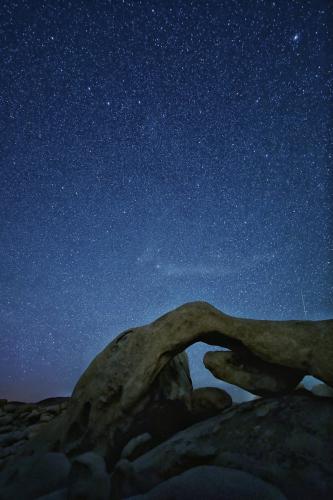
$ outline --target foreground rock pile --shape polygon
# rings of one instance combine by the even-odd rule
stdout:
[[[333,321],[261,321],[229,317],[203,301],[186,304],[145,326],[129,330],[121,334],[98,355],[79,380],[70,399],[57,405],[31,405],[24,410],[22,405],[3,404],[0,417],[11,426],[0,434],[1,452],[14,445],[13,451],[4,451],[0,481],[0,499],[48,499],[195,498],[279,499],[288,498],[333,498],[333,399],[329,397],[333,383]],[[261,398],[234,406],[226,391],[215,388],[193,389],[185,348],[199,341],[229,349],[229,351],[207,352],[204,358],[205,365],[216,377],[244,388]],[[314,395],[303,389],[296,390],[304,376],[310,374],[324,382]]]
[[[26,444],[28,440],[32,439],[46,424],[64,412],[67,406],[67,402],[69,398],[53,398],[34,404],[28,404],[17,402],[9,402],[6,400],[0,400],[0,470],[4,467],[7,462],[19,453]]]

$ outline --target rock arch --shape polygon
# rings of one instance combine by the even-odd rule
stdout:
[[[257,393],[286,392],[294,387],[305,374],[310,374],[333,386],[333,321],[274,321],[245,319],[228,316],[206,302],[190,302],[170,312],[150,324],[123,332],[106,347],[92,362],[80,378],[74,390],[66,414],[54,423],[52,433],[48,428],[48,442],[57,439],[59,448],[70,454],[93,448],[104,454],[112,448],[116,431],[128,423],[138,411],[143,410],[149,399],[151,390],[165,366],[178,370],[180,378],[188,376],[189,380],[175,389],[174,396],[185,397],[192,388],[185,354],[180,354],[189,346],[198,341],[231,349],[232,353],[218,352],[205,354],[205,365],[217,376],[233,383],[232,378],[236,376],[245,389]],[[81,434],[72,441],[70,433],[79,426]],[[89,414],[87,419],[87,408],[89,403]]]

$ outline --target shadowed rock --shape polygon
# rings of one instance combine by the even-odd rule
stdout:
[[[121,459],[133,460],[139,456],[143,454],[151,448],[150,444],[152,440],[152,436],[148,433],[144,433],[135,437],[131,439],[123,449],[121,455]]]
[[[30,456],[20,457],[15,464],[10,464],[0,476],[0,496],[1,500],[32,500],[66,486],[68,476],[70,468],[70,463],[67,457],[61,453],[48,453],[44,454],[37,454]]]
[[[110,500],[110,478],[107,472],[104,460],[101,456],[91,452],[86,452],[73,460],[68,479],[68,500],[76,500],[80,499],[89,500]]]
[[[119,498],[146,493],[156,486],[196,466],[206,464],[239,469],[267,481],[281,490],[287,498],[317,498],[324,499],[333,497],[333,465],[332,442],[333,403],[330,398],[319,398],[312,395],[307,396],[295,393],[290,395],[247,402],[226,410],[220,415],[201,422],[178,433],[168,440],[131,462],[122,459],[116,466],[112,479],[114,498]]]
[[[207,465],[193,468],[162,483],[154,488],[149,492],[143,495],[128,497],[128,500],[182,500],[186,499],[197,500],[214,500],[218,499],[223,500],[254,500],[287,500],[285,496],[275,487],[268,483],[254,476],[240,470]]]
[[[228,393],[222,389],[214,387],[203,387],[193,390],[191,398],[191,412],[193,421],[199,421],[216,415],[220,413],[227,408],[232,407],[232,399]]]
[[[133,420],[133,416],[147,407],[152,399],[152,391],[156,394],[162,389],[154,388],[162,371],[168,365],[171,372],[176,365],[168,364],[172,358],[192,344],[199,341],[228,348],[241,355],[254,356],[264,362],[285,367],[287,374],[310,374],[333,386],[333,347],[332,320],[320,321],[275,321],[244,319],[227,316],[206,302],[192,302],[184,305],[166,314],[150,324],[129,330],[121,334],[104,349],[93,361],[81,377],[75,388],[66,413],[53,427],[53,434],[48,428],[48,436],[51,442],[49,446],[55,446],[54,441],[58,440],[56,447],[70,453],[82,452],[88,449],[95,449],[104,454],[114,449],[116,433],[128,429]],[[178,382],[173,385],[174,393],[171,399],[186,399],[191,391],[188,369],[183,358],[179,357],[176,362]],[[163,389],[165,396],[168,390]]]
[[[198,465],[214,465],[243,470],[279,487],[288,498],[333,498],[331,438],[333,415],[332,399],[325,397],[319,398],[301,390],[285,397],[305,374],[312,375],[333,386],[333,321],[262,321],[229,317],[203,301],[185,304],[148,325],[123,332],[95,358],[78,382],[66,409],[54,411],[54,406],[32,405],[28,412],[27,405],[3,403],[0,414],[3,426],[2,439],[6,446],[1,464],[0,491],[4,500],[19,499],[22,492],[27,499],[51,493],[61,498],[69,494],[68,485],[69,462],[88,451],[94,455],[85,455],[72,473],[70,484],[75,496],[78,488],[86,489],[90,496],[96,494],[91,484],[99,481],[100,468],[91,457],[99,456],[106,468],[102,475],[106,486],[100,494],[108,496],[108,474],[113,471],[111,494],[113,499],[147,492],[160,483]],[[198,341],[231,349],[229,353],[208,353],[205,357],[206,366],[219,376],[257,394],[279,394],[272,400],[260,400],[226,409],[232,403],[227,396],[217,389],[193,390],[185,348]],[[36,430],[32,428],[22,440],[15,423],[19,419],[24,423],[41,426],[29,443],[24,444]],[[124,448],[130,439],[135,438],[147,432],[152,439],[132,449]],[[42,409],[39,421],[34,423],[39,416],[36,406]],[[12,455],[11,446],[19,446]],[[201,417],[206,419],[194,425]],[[19,437],[20,441],[9,444]],[[119,461],[123,449],[123,458]]]
[[[229,351],[210,351],[205,354],[204,359],[205,367],[210,370],[215,377],[242,388],[257,395],[264,396],[276,395],[291,392],[304,377],[304,372],[297,369],[288,368],[263,361],[259,358],[249,353],[242,355]]]
[[[86,371],[81,378],[83,384],[77,384],[69,404],[70,408],[69,412],[53,421],[32,440],[26,452],[44,452],[50,450],[64,450],[70,457],[89,450],[94,450],[104,455],[108,452],[111,463],[115,461],[128,441],[139,434],[152,431],[157,443],[189,425],[189,416],[190,400],[193,389],[186,352],[182,352],[170,360],[160,371],[142,396],[132,408],[130,412],[123,412],[120,405],[122,389],[120,382],[126,383],[126,372],[130,370],[135,374],[135,367],[131,363],[131,358],[124,359],[117,369],[117,355],[113,365],[112,360],[104,360],[96,365],[96,370]],[[97,434],[99,439],[94,439]],[[163,415],[164,421],[160,420]],[[119,339],[123,334],[114,341]]]
[[[333,398],[333,388],[325,384],[315,384],[311,389],[312,394],[313,394],[320,397],[326,397]]]

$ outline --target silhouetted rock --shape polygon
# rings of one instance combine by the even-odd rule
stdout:
[[[325,384],[316,384],[311,388],[311,392],[317,396],[333,398],[333,388]]]
[[[31,500],[66,486],[67,482],[67,478],[70,470],[70,463],[66,455],[59,453],[47,453],[45,454],[38,454],[18,458],[16,463],[10,464],[1,475],[0,480],[0,495],[1,500]]]
[[[248,489],[255,488],[257,499],[263,494],[263,483],[258,478],[273,485],[270,491],[278,495],[274,485],[288,498],[333,498],[333,460],[331,444],[333,413],[333,398],[318,397],[303,389],[292,391],[305,374],[310,374],[329,384],[333,384],[333,321],[263,321],[229,317],[203,301],[186,304],[148,325],[123,332],[99,354],[80,378],[69,401],[53,398],[34,404],[3,401],[0,406],[0,441],[2,445],[0,456],[0,500],[42,498],[107,498],[111,481],[111,500],[144,493],[164,495],[177,484],[183,489],[187,477],[192,478],[196,466],[214,466],[236,470],[233,476],[219,468],[219,477],[225,476],[229,494],[234,491],[243,496],[240,480],[242,471],[252,475],[248,482]],[[219,377],[259,395],[272,397],[232,406],[231,398],[217,387],[193,390],[185,348],[198,341],[227,348],[233,352],[206,353],[205,365]],[[208,483],[204,489],[204,477],[209,478],[212,469],[200,468],[201,481],[197,488],[205,498],[214,494],[214,484]],[[316,391],[322,395],[330,389],[326,386]],[[192,499],[196,488],[194,482],[189,491]]]
[[[207,464],[240,469],[263,479],[276,486],[289,498],[331,498],[333,494],[333,464],[332,441],[333,404],[330,399],[299,395],[295,394],[278,398],[260,399],[235,406],[225,411],[220,415],[201,422],[182,431],[132,462],[122,460],[116,466],[112,481],[113,486],[118,498],[146,492],[162,482],[199,464]]]
[[[214,387],[201,387],[203,388],[194,389],[191,396],[191,412],[193,420],[193,423],[219,414],[224,410],[232,406],[232,399],[228,393],[222,389]]]
[[[133,416],[147,408],[153,399],[182,399],[187,400],[192,388],[188,366],[180,355],[169,362],[176,355],[188,346],[198,341],[224,346],[251,360],[260,359],[267,363],[284,367],[282,379],[294,379],[296,383],[304,374],[309,373],[329,383],[333,383],[333,348],[332,321],[266,321],[235,318],[224,314],[206,302],[192,302],[184,305],[165,315],[148,325],[130,330],[121,334],[98,355],[83,374],[77,384],[65,415],[54,429],[54,440],[51,435],[51,428],[48,429],[51,449],[56,441],[58,448],[70,453],[78,453],[93,448],[104,454],[116,447],[115,436],[126,432],[132,424]],[[168,371],[163,384],[155,386],[164,367]],[[258,383],[256,375],[252,390],[256,392]],[[153,395],[165,391],[161,398]],[[165,382],[172,380],[170,387]]]
[[[152,447],[152,443],[153,439],[150,433],[144,433],[133,438],[129,441],[123,449],[121,455],[121,459],[133,460],[147,451]]]
[[[73,460],[68,480],[68,500],[76,500],[80,499],[89,500],[109,500],[110,496],[110,478],[107,472],[105,462],[103,458],[95,453],[91,452],[88,452],[77,457]]]
[[[70,398],[68,397],[54,397],[50,398],[46,398],[34,404],[36,405],[41,406],[47,406],[51,408],[54,408],[56,405],[67,404]]]
[[[253,354],[221,351],[214,351],[205,353],[204,360],[205,367],[210,370],[215,377],[242,388],[257,395],[264,396],[287,393],[294,389],[303,378],[304,373],[297,369],[295,370],[274,364],[265,362]]]
[[[248,473],[236,469],[213,466],[205,466],[195,467],[160,484],[144,495],[132,496],[128,500],[190,500],[254,500],[286,500],[286,497],[274,486]]]
[[[72,455],[93,449],[101,454],[116,458],[129,440],[136,435],[149,431],[159,441],[185,427],[188,422],[186,418],[190,397],[193,389],[186,352],[167,359],[168,363],[156,370],[149,386],[141,386],[140,395],[130,407],[122,403],[126,392],[132,390],[127,386],[129,377],[139,390],[141,377],[145,382],[145,373],[141,373],[141,368],[135,364],[139,351],[143,357],[149,354],[149,346],[131,331],[124,334],[111,343],[113,347],[110,352],[106,349],[96,358],[80,379],[75,388],[66,413],[37,438],[37,450],[41,442],[46,444],[46,449],[60,449]],[[146,360],[147,372],[151,366],[148,356]],[[165,417],[162,422],[159,415]]]
[[[53,492],[46,495],[41,496],[36,499],[37,500],[68,500],[68,490],[66,489],[62,489]]]
[[[48,398],[47,404],[35,403],[30,403],[8,402],[0,408],[0,470],[9,462],[15,459],[15,457],[23,451],[25,445],[44,428],[46,424],[65,411],[67,404],[68,398]]]

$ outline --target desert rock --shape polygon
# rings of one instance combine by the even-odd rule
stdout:
[[[93,360],[76,385],[65,417],[58,424],[59,428],[54,431],[57,436],[62,431],[59,447],[68,451],[89,449],[92,444],[103,454],[114,447],[115,434],[128,426],[134,414],[145,408],[151,400],[154,385],[164,368],[174,371],[174,366],[178,365],[179,381],[175,384],[177,396],[186,399],[191,391],[191,384],[187,379],[188,369],[180,356],[170,365],[171,359],[191,344],[200,341],[226,347],[238,353],[253,355],[267,363],[283,366],[289,374],[291,369],[301,375],[308,373],[321,379],[329,384],[333,384],[333,348],[332,321],[275,321],[244,319],[227,316],[206,302],[192,302],[184,305],[165,315],[148,325],[129,330],[121,334],[113,341]],[[155,395],[160,391],[156,388]],[[106,443],[105,435],[109,437]]]
[[[45,495],[67,485],[67,479],[70,469],[70,463],[67,457],[61,453],[47,453],[39,455],[27,456],[18,458],[16,463],[8,466],[1,476],[0,484],[1,500],[32,500],[40,496]]]
[[[132,462],[121,461],[116,467],[112,480],[118,498],[145,493],[164,481],[189,469],[195,464],[207,464],[241,469],[274,485],[288,498],[330,498],[333,494],[333,466],[332,443],[333,401],[328,398],[320,398],[295,393],[278,398],[259,399],[230,408],[220,415],[201,422],[182,431]]]
[[[89,500],[109,500],[110,496],[110,478],[107,472],[105,462],[101,456],[91,452],[88,452],[77,457],[73,460],[68,480],[68,494],[67,499],[72,500],[82,499]]]
[[[4,401],[0,410],[0,437],[3,447],[0,463],[0,488],[3,500],[26,498],[76,495],[76,488],[84,487],[90,496],[95,488],[89,489],[100,476],[106,486],[110,478],[112,500],[150,492],[162,482],[167,489],[176,475],[202,465],[232,468],[255,476],[277,488],[288,498],[333,498],[331,437],[333,416],[332,398],[316,396],[305,390],[293,390],[305,373],[312,375],[329,385],[333,384],[333,348],[332,321],[260,321],[227,316],[205,302],[188,303],[165,315],[148,325],[128,330],[117,337],[95,358],[79,380],[68,403],[55,397],[33,405]],[[231,398],[216,387],[193,390],[185,348],[198,341],[232,350],[205,354],[205,364],[218,376],[266,398],[232,406]],[[146,433],[152,438],[141,443],[139,436]],[[105,464],[102,475],[98,463]]]
[[[193,468],[160,484],[144,495],[133,496],[128,498],[128,500],[182,500],[186,499],[197,500],[235,499],[240,500],[286,500],[286,498],[277,488],[266,482],[244,471],[228,468],[207,465]]]
[[[228,393],[222,389],[214,387],[203,387],[193,390],[191,398],[191,412],[193,416],[193,421],[199,421],[209,417],[214,416],[220,413],[224,410],[232,405],[232,399]]]
[[[333,398],[333,388],[325,384],[316,384],[311,388],[311,392],[317,396],[324,397],[328,397]]]
[[[238,353],[222,351],[214,351],[205,353],[204,360],[205,367],[211,371],[215,377],[242,388],[257,395],[264,396],[268,396],[276,394],[283,394],[292,391],[304,377],[304,373],[300,370],[285,367],[263,361],[253,354],[239,355]]]

